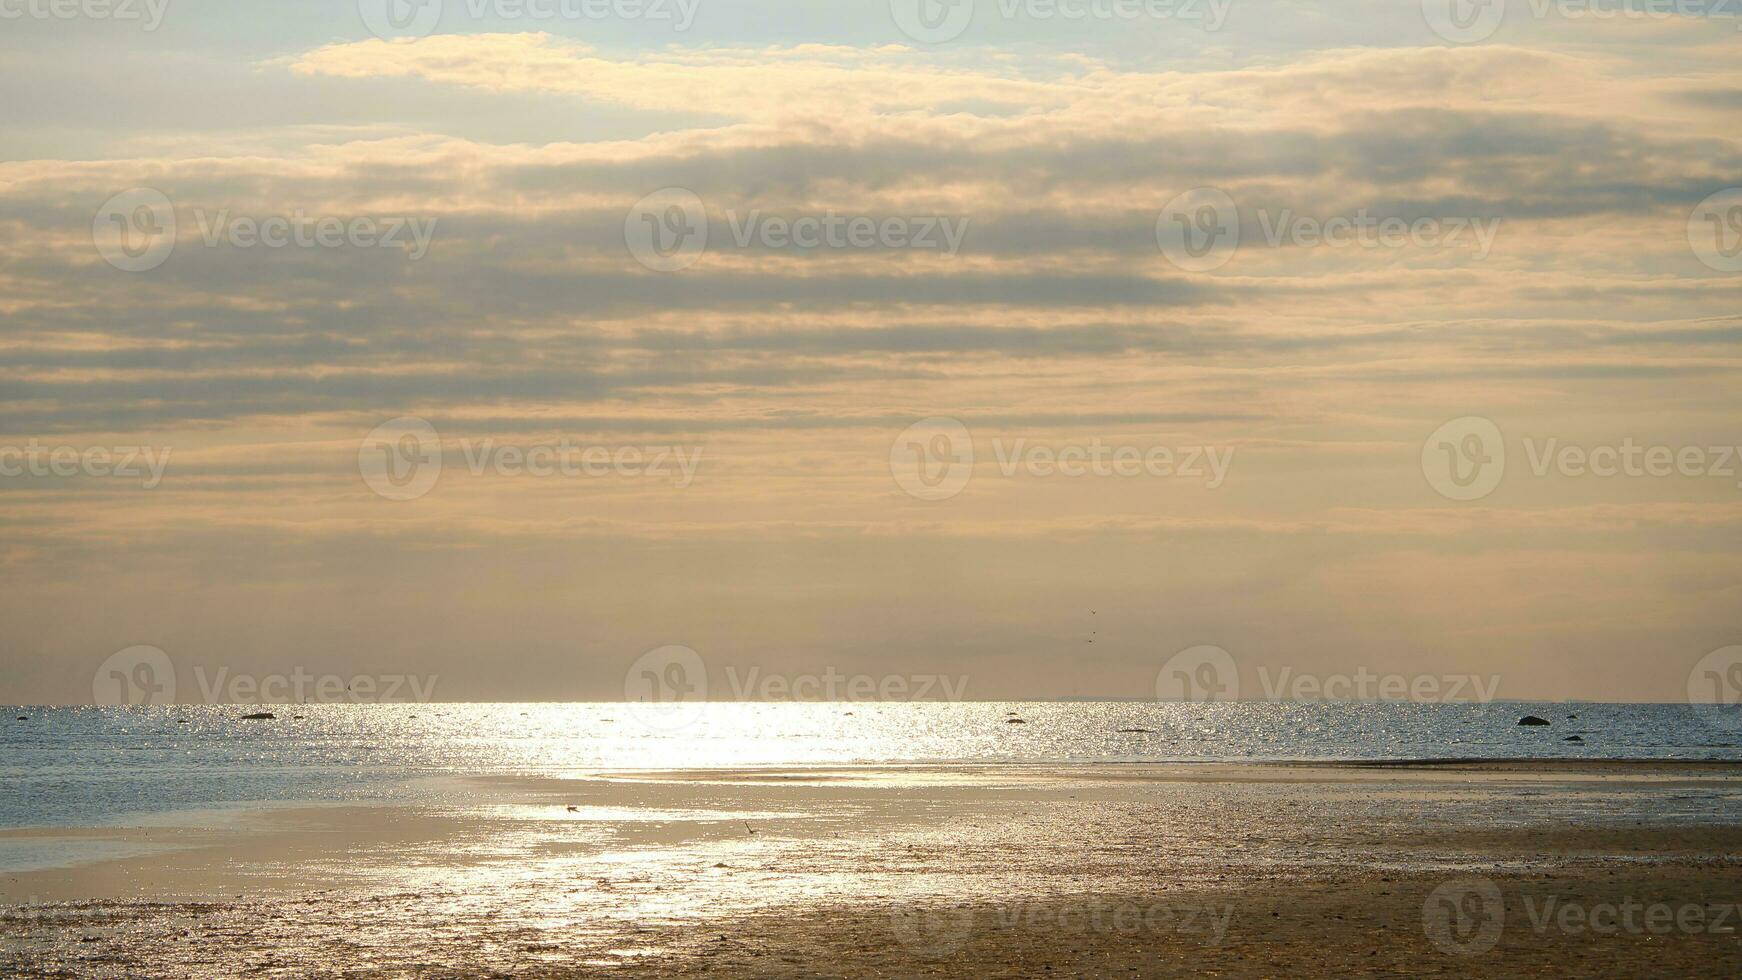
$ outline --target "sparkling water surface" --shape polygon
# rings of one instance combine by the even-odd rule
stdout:
[[[1159,703],[1155,702],[789,703],[710,703],[664,706],[613,703],[302,705],[273,707],[275,721],[243,720],[256,706],[9,708],[0,735],[0,826],[79,826],[138,822],[155,814],[279,803],[407,800],[429,791],[424,777],[484,775],[566,775],[598,770],[861,765],[936,765],[1111,764],[1172,761],[1286,761],[1544,758],[1607,759],[1742,759],[1742,735],[1732,718],[1705,708],[1677,704],[1308,702]],[[1551,720],[1550,727],[1520,727],[1516,721],[1528,713]]]

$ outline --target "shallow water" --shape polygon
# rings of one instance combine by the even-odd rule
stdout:
[[[0,826],[133,824],[148,814],[274,802],[416,800],[429,776],[509,774],[562,775],[596,770],[878,764],[1126,763],[1148,761],[1250,761],[1490,758],[1742,759],[1742,740],[1731,720],[1685,705],[1340,702],[718,703],[660,707],[628,704],[433,704],[280,706],[275,721],[244,721],[245,706],[97,707],[6,709],[29,718],[0,726]],[[1550,728],[1519,727],[1516,719],[1530,712],[1553,720]]]
[[[1680,782],[1673,790],[1647,780],[1477,780],[1450,774],[1325,781],[1135,780],[1111,766],[1036,772],[1013,766],[964,771],[813,773],[814,778],[656,777],[562,782],[560,792],[541,794],[542,781],[433,781],[479,794],[472,802],[432,808],[465,819],[437,836],[383,840],[355,833],[268,864],[222,892],[126,901],[36,901],[0,910],[0,967],[16,961],[26,976],[271,976],[578,976],[650,962],[649,975],[778,975],[837,975],[839,948],[824,956],[846,928],[851,950],[914,956],[862,975],[902,976],[926,973],[935,922],[914,933],[909,916],[974,912],[958,929],[997,932],[999,922],[1041,909],[1077,910],[1120,903],[1167,914],[1156,929],[1181,933],[1219,914],[1235,950],[1264,939],[1276,921],[1261,914],[1233,915],[1235,898],[1289,883],[1333,887],[1354,880],[1482,875],[1540,876],[1570,866],[1665,860],[1652,839],[1633,839],[1640,825],[1734,826],[1742,815],[1742,789],[1730,781]],[[1420,895],[1387,900],[1419,919]],[[1080,943],[1073,933],[1056,952],[1065,965]],[[1047,943],[1045,923],[1019,937]],[[770,936],[790,958],[771,964]],[[1599,836],[1556,837],[1575,825]],[[718,957],[755,968],[714,969]]]

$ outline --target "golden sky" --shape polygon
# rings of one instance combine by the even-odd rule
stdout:
[[[929,44],[903,34],[889,4],[698,3],[692,25],[473,13],[454,0],[429,36],[372,36],[354,4],[168,4],[159,25],[22,18],[0,42],[8,150],[0,179],[0,446],[168,450],[160,480],[91,473],[2,475],[0,702],[85,701],[97,663],[133,643],[162,647],[176,663],[248,672],[437,673],[442,699],[615,698],[642,651],[682,643],[716,668],[967,676],[969,697],[1147,696],[1169,655],[1201,643],[1229,649],[1244,667],[1500,676],[1500,696],[1678,700],[1696,660],[1742,638],[1742,459],[1737,360],[1742,337],[1742,191],[1742,43],[1734,17],[1576,18],[1517,1],[1491,36],[1466,44],[1436,36],[1420,4],[1231,2],[1217,27],[1178,16],[1060,22],[984,0],[961,35]],[[358,459],[380,423],[422,419],[440,442],[440,479],[410,500],[382,496]],[[973,453],[965,484],[945,495],[903,489],[903,431],[926,418],[958,421]],[[1471,500],[1425,471],[1445,424],[1489,419],[1507,455],[1495,486]],[[1174,217],[1212,191],[1232,203],[1238,246],[1204,269],[1167,245]],[[1555,454],[1629,445],[1704,452],[1699,472],[1599,476]],[[402,229],[391,244],[254,244],[234,223],[271,220]],[[1174,471],[1065,475],[1043,459],[1071,447],[1173,452]],[[645,452],[610,472],[522,473],[515,453],[555,445]],[[705,216],[706,245],[666,272],[634,240]],[[877,226],[877,242],[792,246],[779,229],[807,218]],[[105,235],[161,233],[138,190],[162,195],[175,227],[136,272]],[[1321,241],[1368,218],[1423,228],[1413,241]],[[691,474],[646,463],[668,449],[700,454]]]

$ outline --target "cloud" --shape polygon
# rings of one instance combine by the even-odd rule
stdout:
[[[1693,26],[1653,27],[1649,46],[1605,28],[1509,32],[1498,44],[1432,48],[1414,27],[1370,47],[1281,45],[1246,35],[1206,39],[1178,62],[1131,50],[693,43],[649,50],[542,34],[441,35],[413,42],[299,42],[199,63],[198,85],[260,100],[257,115],[175,101],[145,72],[135,81],[151,112],[113,111],[60,144],[47,110],[30,117],[30,145],[73,147],[0,162],[0,445],[40,436],[77,446],[143,442],[175,449],[163,486],[152,493],[96,479],[5,481],[8,583],[39,599],[85,591],[142,596],[129,619],[218,586],[244,612],[270,593],[311,621],[340,621],[365,593],[409,610],[482,587],[505,609],[544,589],[609,605],[548,634],[559,645],[583,626],[627,638],[664,603],[700,609],[722,593],[760,616],[773,596],[835,592],[849,615],[884,621],[916,599],[997,615],[1034,615],[1084,589],[1210,623],[1263,619],[1334,645],[1362,640],[1325,605],[1383,593],[1388,648],[1432,644],[1462,602],[1542,609],[1554,637],[1572,636],[1558,588],[1614,608],[1622,595],[1669,609],[1668,569],[1705,583],[1735,579],[1720,544],[1738,519],[1734,488],[1719,480],[1560,483],[1514,478],[1481,505],[1449,506],[1422,479],[1421,442],[1448,418],[1490,416],[1508,433],[1596,445],[1632,434],[1672,444],[1733,442],[1741,280],[1700,263],[1688,244],[1689,211],[1715,189],[1742,185],[1734,58]],[[558,438],[696,444],[706,451],[695,486],[465,475],[462,441]],[[1226,486],[1002,478],[987,459],[993,437],[1053,445],[1220,446],[1237,453]],[[964,219],[956,255],[892,247],[802,248],[732,235],[745,220],[829,215]],[[241,247],[204,231],[211,221],[293,215],[434,221],[428,254],[355,247]],[[930,506],[891,481],[891,441],[915,419],[957,417],[982,441],[981,469],[961,498]],[[384,418],[425,416],[445,438],[443,483],[404,506],[372,495],[356,469],[360,439]],[[1274,222],[1360,216],[1499,220],[1492,248],[1331,246],[1266,236]],[[179,236],[169,261],[146,273],[112,268],[92,245],[92,221],[111,194],[152,186],[174,200]],[[707,249],[689,269],[660,274],[636,261],[623,232],[635,201],[668,185],[699,194],[710,223]],[[1158,212],[1179,193],[1213,184],[1237,202],[1240,248],[1210,272],[1175,267],[1156,244]],[[1730,622],[1724,595],[1674,598],[1688,636]],[[114,555],[150,553],[164,585],[140,584]],[[1512,655],[1546,627],[1505,622]]]

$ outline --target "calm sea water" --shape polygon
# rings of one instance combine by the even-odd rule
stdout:
[[[1196,704],[1142,702],[982,703],[706,703],[661,714],[630,704],[279,705],[275,721],[245,721],[243,706],[11,708],[0,722],[0,826],[111,824],[162,813],[278,802],[397,800],[428,792],[428,776],[508,774],[562,775],[600,769],[973,763],[998,764],[1493,758],[1742,759],[1742,725],[1687,705],[1493,703],[1251,702]],[[1519,727],[1524,713],[1552,719],[1551,727]]]

